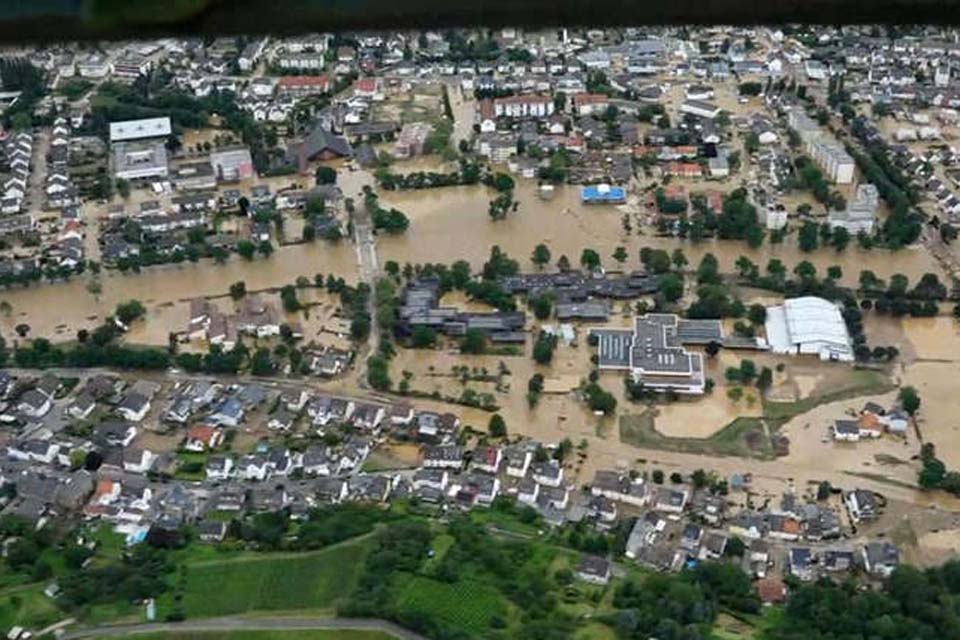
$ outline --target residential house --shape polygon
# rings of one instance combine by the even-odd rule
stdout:
[[[794,547],[789,549],[788,556],[788,565],[790,574],[803,581],[812,581],[816,576],[813,552],[809,547]]]
[[[471,468],[493,474],[497,474],[503,459],[503,453],[501,448],[494,446],[478,447],[473,453],[471,464]]]
[[[205,466],[206,475],[208,480],[215,481],[223,481],[229,479],[233,474],[235,465],[232,457],[227,455],[212,455],[207,458]]]
[[[876,541],[866,544],[862,549],[862,558],[865,570],[870,574],[874,576],[885,578],[889,577],[899,564],[899,551],[896,545],[888,541]]]
[[[223,442],[225,438],[224,430],[210,425],[202,424],[191,427],[188,432],[185,440],[184,449],[194,452],[201,452],[213,450],[220,446]]]
[[[128,447],[123,452],[122,459],[123,469],[128,472],[144,474],[150,470],[157,459],[157,456],[147,449],[142,449],[138,447]]]
[[[435,468],[457,470],[463,467],[464,457],[464,451],[462,446],[455,445],[426,446],[423,451],[423,466],[426,468]]]
[[[857,489],[847,492],[844,496],[844,501],[851,519],[854,524],[864,521],[874,520],[878,517],[880,508],[880,502],[877,495],[871,491],[863,489]]]
[[[576,574],[578,578],[584,581],[599,585],[604,585],[608,584],[612,576],[612,572],[611,563],[607,560],[598,556],[584,555],[578,563],[576,570]]]

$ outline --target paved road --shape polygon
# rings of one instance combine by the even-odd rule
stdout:
[[[219,632],[239,630],[347,630],[378,631],[402,640],[427,640],[425,637],[383,620],[370,619],[314,618],[303,617],[299,618],[268,617],[264,618],[246,618],[227,617],[174,623],[157,623],[130,625],[114,625],[75,630],[61,635],[62,640],[74,640],[84,638],[95,638],[118,637],[146,633],[169,632]]]
[[[367,388],[367,370],[366,363],[367,355],[378,349],[380,344],[380,329],[376,317],[375,284],[380,274],[380,269],[377,252],[376,239],[371,214],[360,198],[353,217],[354,237],[358,261],[358,276],[360,281],[368,284],[371,290],[371,294],[368,304],[368,309],[371,319],[371,328],[366,351],[357,355],[357,385],[363,389]]]

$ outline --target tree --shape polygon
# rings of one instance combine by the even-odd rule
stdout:
[[[315,175],[317,184],[320,185],[326,185],[335,184],[337,179],[337,171],[331,167],[325,166],[319,166],[316,171]]]
[[[263,240],[257,248],[258,252],[266,258],[270,257],[274,250],[272,243],[268,240]]]
[[[297,312],[301,309],[301,304],[298,299],[296,289],[294,285],[286,285],[281,288],[280,295],[284,310],[289,313]]]
[[[801,251],[808,252],[816,250],[819,245],[819,230],[817,224],[811,221],[805,221],[801,227],[798,238],[798,244]]]
[[[237,244],[236,248],[238,253],[244,258],[248,260],[252,260],[256,251],[256,245],[252,242],[248,240],[240,240]]]
[[[129,198],[131,190],[129,182],[126,180],[121,178],[116,180],[116,188],[119,195],[125,200]]]
[[[503,193],[512,192],[515,186],[515,180],[510,176],[503,173],[497,173],[493,178],[492,184],[498,192]]]
[[[602,263],[599,255],[595,250],[587,248],[582,251],[580,259],[580,263],[584,268],[592,271],[598,269]]]
[[[601,412],[607,416],[616,410],[617,402],[616,398],[609,392],[600,387],[597,383],[593,382],[588,384],[584,389],[584,393],[586,397],[588,406],[592,411]]]
[[[411,336],[411,343],[413,347],[421,349],[432,348],[435,346],[437,339],[436,331],[430,327],[422,325],[417,325],[413,330]]]
[[[145,315],[146,310],[142,303],[136,300],[131,300],[116,307],[115,316],[123,324],[128,325],[135,320]]]
[[[767,315],[766,308],[761,304],[752,304],[748,310],[748,318],[753,325],[764,325]]]
[[[671,256],[665,250],[659,249],[653,249],[645,246],[640,252],[640,260],[647,270],[656,274],[664,274],[671,270]]]
[[[493,438],[504,438],[507,434],[507,429],[506,422],[500,414],[496,413],[491,416],[488,426],[488,431]]]
[[[545,332],[541,332],[538,337],[534,345],[532,354],[533,358],[538,364],[547,365],[551,362],[557,343],[557,337],[549,334]]]
[[[619,264],[623,264],[627,260],[628,256],[626,249],[622,246],[618,246],[612,255],[612,256]]]
[[[843,275],[842,268],[838,265],[831,265],[827,270],[827,276],[832,280],[836,281],[841,279]]]
[[[469,354],[481,354],[485,352],[487,342],[486,335],[481,331],[477,329],[468,329],[464,335],[460,342],[460,349],[462,353]]]
[[[530,305],[534,312],[535,317],[540,320],[545,320],[550,317],[552,310],[552,300],[550,296],[546,294],[533,297],[530,301]]]
[[[851,237],[846,228],[842,227],[838,227],[832,231],[831,244],[839,253],[845,250],[849,244]]]
[[[709,479],[708,475],[702,468],[698,468],[692,473],[691,478],[694,487],[699,489],[707,486]]]
[[[678,248],[673,250],[672,258],[672,262],[675,269],[679,271],[684,269],[688,264],[688,260],[685,255],[682,249]]]
[[[551,260],[551,253],[548,247],[544,243],[539,243],[534,249],[531,256],[531,261],[540,269],[546,266]]]
[[[664,481],[664,473],[661,469],[656,469],[652,471],[651,479],[655,484],[662,485]]]
[[[389,362],[383,355],[373,355],[367,359],[367,382],[375,389],[381,391],[389,390],[391,386],[391,381],[389,375]]]
[[[675,271],[662,277],[660,284],[660,292],[666,301],[672,303],[678,301],[683,296],[684,288],[684,283],[683,276]]]
[[[246,286],[244,281],[239,281],[230,285],[229,292],[231,299],[238,300],[244,297],[246,293]]]
[[[706,253],[702,259],[697,271],[697,280],[699,284],[720,284],[721,280],[719,269],[719,264],[716,257],[711,253]]]
[[[565,272],[570,270],[571,266],[570,262],[566,255],[561,255],[557,263],[557,267],[561,272]]]
[[[794,269],[794,274],[798,276],[801,280],[808,281],[816,279],[816,267],[811,262],[804,260],[797,264]]]
[[[921,404],[921,399],[915,388],[911,386],[905,386],[899,391],[898,398],[903,410],[907,412],[912,418],[915,415]]]
[[[258,348],[251,359],[251,374],[257,376],[268,376],[273,374],[275,369],[269,349],[263,348]]]
[[[764,391],[772,385],[773,381],[773,371],[765,365],[761,370],[756,383],[758,388],[762,391]]]
[[[728,539],[727,544],[724,550],[724,555],[728,557],[733,557],[738,558],[743,557],[746,550],[746,546],[742,539],[736,536],[733,536]]]

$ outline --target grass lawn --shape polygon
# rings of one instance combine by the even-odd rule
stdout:
[[[882,394],[892,390],[896,387],[883,372],[867,369],[852,369],[848,377],[832,386],[831,392],[813,395],[794,402],[775,402],[765,401],[763,405],[765,417],[771,421],[771,426],[780,424],[796,416],[809,411],[820,405],[861,396]]]
[[[620,416],[620,441],[633,446],[696,454],[745,457],[768,459],[773,458],[773,449],[760,418],[740,417],[707,438],[680,438],[665,436],[654,429],[655,409],[650,408],[640,414]]]
[[[220,632],[176,632],[141,634],[125,636],[127,640],[279,640],[392,640],[393,636],[383,633],[372,631],[350,630],[246,630],[242,631]]]
[[[478,634],[489,630],[491,618],[496,615],[506,620],[507,603],[494,587],[473,580],[460,580],[454,583],[446,583],[419,576],[398,576],[394,589],[399,606],[403,611],[419,613],[471,634]]]
[[[411,465],[382,452],[373,451],[364,462],[361,470],[368,473],[372,473],[402,469],[410,469]]]
[[[526,537],[539,536],[539,530],[537,526],[520,521],[516,515],[503,512],[493,508],[475,509],[471,511],[470,517],[475,521],[482,524],[490,525],[500,530]]]
[[[46,584],[35,584],[12,588],[0,591],[0,629],[4,634],[13,626],[21,626],[33,629],[41,628],[66,617],[57,607],[53,600],[42,594]]]
[[[617,632],[611,627],[599,622],[592,622],[578,630],[574,636],[574,640],[617,640]]]
[[[325,611],[332,609],[338,599],[352,590],[370,545],[370,537],[353,540],[315,552],[294,554],[248,556],[188,564],[184,602],[188,618],[201,618],[260,611],[302,610]],[[160,603],[162,611],[173,606],[172,593],[168,592]]]
[[[183,451],[179,451],[176,453],[179,465],[174,478],[186,481],[200,481],[206,478],[205,467],[208,455],[206,453]]]
[[[652,406],[639,414],[620,416],[620,438],[622,442],[638,447],[697,454],[771,459],[776,456],[769,432],[774,433],[787,421],[796,416],[810,411],[819,405],[862,396],[886,393],[895,387],[883,372],[865,369],[852,369],[849,376],[832,387],[828,393],[822,393],[794,402],[777,402],[763,401],[763,418],[749,417],[740,417],[707,438],[679,438],[666,436],[655,430],[656,408]]]
[[[445,533],[436,536],[433,540],[431,546],[434,556],[426,561],[424,566],[424,570],[429,572],[434,567],[440,563],[456,540],[450,535]]]

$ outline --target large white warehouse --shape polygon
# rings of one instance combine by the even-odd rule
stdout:
[[[785,300],[783,305],[768,307],[765,326],[768,342],[773,353],[818,355],[821,360],[842,361],[854,361],[854,354],[852,344],[846,325],[837,306],[822,298],[808,296]]]

